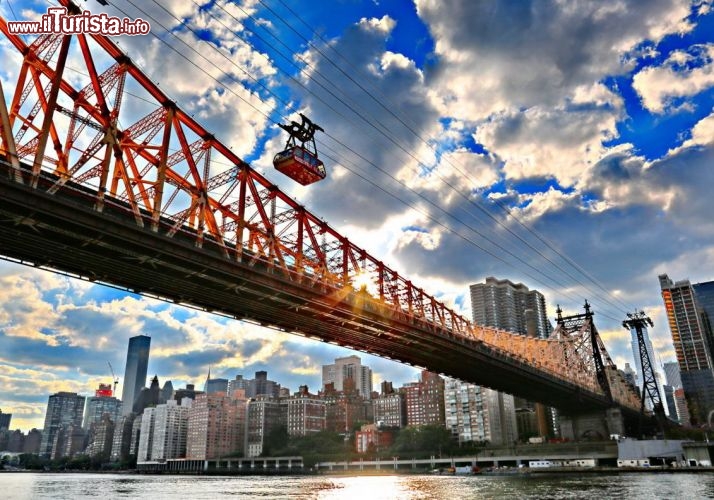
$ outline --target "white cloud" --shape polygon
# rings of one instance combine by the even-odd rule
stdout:
[[[572,102],[558,107],[534,107],[524,110],[509,110],[495,114],[477,129],[475,139],[505,163],[503,170],[506,178],[515,180],[532,177],[554,178],[563,186],[573,186],[585,171],[604,156],[608,149],[601,143],[618,135],[616,125],[621,116],[622,103],[620,98],[598,83],[588,88],[578,87]]]
[[[516,208],[512,210],[513,214],[521,220],[527,222],[531,222],[539,219],[548,212],[556,212],[567,206],[572,206],[574,202],[578,205],[579,196],[575,193],[568,194],[551,187],[547,191],[536,193],[532,195],[523,195],[519,196],[524,206],[521,208]]]
[[[412,165],[401,169],[398,175],[408,187],[427,194],[431,192],[439,194],[439,205],[446,209],[458,195],[468,196],[472,192],[480,189],[487,188],[498,182],[500,175],[499,169],[494,158],[484,154],[474,153],[464,148],[459,148],[452,151],[447,151],[442,154],[435,166],[422,175],[416,176]],[[453,187],[447,189],[447,184]]]
[[[691,9],[687,0],[660,0],[648,2],[625,0],[616,3],[591,1],[569,2],[511,2],[455,0],[417,0],[418,15],[426,22],[435,41],[440,61],[433,79],[433,97],[445,115],[467,120],[479,120],[504,110],[556,105],[569,96],[580,86],[600,81],[606,76],[625,73],[631,68],[626,55],[645,40],[658,41],[666,34],[685,32],[693,28],[686,20]]]
[[[645,68],[635,75],[633,81],[633,86],[640,96],[644,107],[655,113],[662,113],[672,106],[675,99],[693,96],[706,89],[714,86],[714,44],[692,46],[688,51],[677,50],[673,52],[661,66],[652,66]]]
[[[695,124],[691,131],[691,137],[682,143],[682,145],[671,150],[667,155],[673,155],[686,148],[701,146],[711,146],[714,142],[714,109],[713,112]]]

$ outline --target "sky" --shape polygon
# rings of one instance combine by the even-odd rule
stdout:
[[[676,360],[659,290],[658,274],[699,282],[714,280],[714,225],[710,199],[714,175],[714,4],[700,0],[546,1],[401,0],[316,2],[293,0],[123,0],[107,7],[88,0],[81,8],[150,22],[150,34],[114,40],[169,96],[253,167],[343,234],[441,300],[470,318],[469,285],[495,275],[543,292],[552,322],[559,304],[567,314],[581,312],[585,298],[593,305],[598,329],[616,365],[633,364],[630,335],[620,324],[627,312],[642,309],[655,321],[649,332],[659,363]],[[128,338],[143,333],[152,337],[149,373],[182,388],[188,382],[202,386],[210,365],[212,377],[253,376],[258,369],[293,391],[305,383],[314,392],[321,387],[321,366],[353,351],[37,269],[0,260],[0,410],[13,413],[12,428],[42,428],[48,394],[63,390],[91,395],[99,383],[111,383],[109,361],[122,382]],[[272,156],[284,147],[285,135],[277,125],[296,118],[301,111],[326,130],[315,137],[329,175],[324,181],[304,188],[272,169]],[[396,386],[418,379],[416,368],[358,353],[374,373],[374,385],[389,379]],[[0,0],[0,15],[9,20],[34,19],[55,2],[44,0]],[[0,75],[7,100],[13,91],[19,60],[5,39],[0,39]],[[140,91],[127,83],[126,121],[148,113]],[[83,79],[70,54],[67,78]]]

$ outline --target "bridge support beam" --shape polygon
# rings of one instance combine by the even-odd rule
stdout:
[[[625,422],[620,408],[611,408],[606,410],[576,415],[560,415],[560,434],[562,438],[575,441],[596,439],[601,440],[607,440],[612,434],[625,435]]]

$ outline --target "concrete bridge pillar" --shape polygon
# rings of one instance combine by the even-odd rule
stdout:
[[[620,408],[611,408],[606,410],[574,415],[560,415],[560,434],[562,438],[577,441],[591,439],[607,440],[611,434],[625,435],[625,424]]]

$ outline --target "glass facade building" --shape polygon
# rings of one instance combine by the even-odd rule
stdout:
[[[661,291],[680,372],[681,381],[692,424],[697,425],[705,422],[710,411],[714,410],[714,363],[712,363],[712,343],[711,314],[714,314],[714,281],[692,285],[688,279],[674,282],[664,273],[659,276]]]
[[[141,389],[145,387],[147,374],[151,338],[144,335],[139,335],[129,339],[123,389],[122,394],[122,415],[127,415],[135,410],[135,403],[141,391]]]

